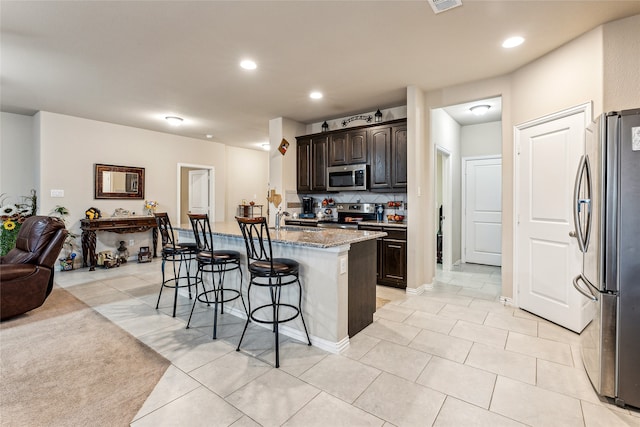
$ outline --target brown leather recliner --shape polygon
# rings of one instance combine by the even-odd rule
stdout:
[[[26,219],[19,230],[15,247],[4,256],[0,258],[0,321],[26,312],[41,306],[53,289],[54,266],[61,250],[68,232],[63,221],[55,217],[39,216],[33,216]]]

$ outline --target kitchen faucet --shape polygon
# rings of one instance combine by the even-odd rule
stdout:
[[[290,215],[289,212],[286,211],[282,212],[279,210],[280,211],[276,212],[275,221],[275,229],[278,230],[279,230],[281,226],[280,223],[282,217],[284,216],[288,216]]]

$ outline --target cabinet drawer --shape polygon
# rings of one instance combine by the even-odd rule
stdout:
[[[360,230],[377,231],[383,231],[383,227],[379,226],[363,225],[359,225],[358,229]]]
[[[384,238],[387,239],[392,239],[406,241],[407,237],[406,238],[407,235],[406,230],[402,229],[386,227],[382,230],[388,234],[388,236]]]

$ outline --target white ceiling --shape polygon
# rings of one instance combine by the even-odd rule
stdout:
[[[0,1],[0,98],[2,111],[29,115],[42,110],[203,139],[211,133],[215,142],[255,148],[268,139],[268,121],[283,116],[306,124],[405,104],[408,84],[428,90],[509,73],[605,22],[640,13],[640,1],[484,1],[464,0],[463,6],[435,15],[425,0],[401,1],[12,1]],[[527,40],[520,48],[505,50],[499,46],[505,37],[520,34]],[[170,113],[186,119],[181,128],[171,128],[161,119]],[[258,62],[258,69],[250,72],[239,68],[240,60],[249,57]],[[326,95],[320,101],[309,100],[308,93],[318,89]]]

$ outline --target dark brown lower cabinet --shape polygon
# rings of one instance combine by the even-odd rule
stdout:
[[[377,244],[377,283],[381,285],[391,286],[399,288],[406,288],[407,282],[407,232],[405,228],[368,225],[360,225],[359,229],[363,230],[382,231],[387,233],[386,237],[378,239]]]

